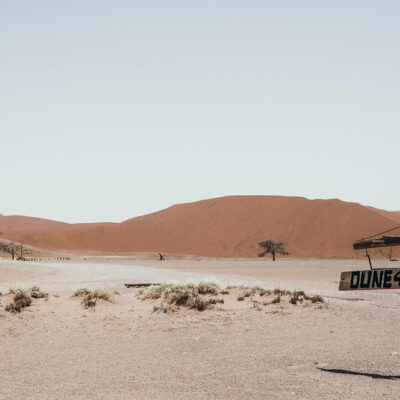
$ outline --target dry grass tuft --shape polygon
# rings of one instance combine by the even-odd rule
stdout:
[[[103,300],[109,302],[111,302],[113,294],[113,292],[108,291],[110,290],[102,289],[95,289],[92,293],[94,298],[96,299]]]
[[[230,292],[227,290],[221,290],[220,294],[223,295],[229,295]]]
[[[324,299],[321,297],[323,296],[317,295],[311,297],[311,302],[314,303],[324,303]]]
[[[89,293],[83,298],[82,303],[83,304],[85,308],[93,308],[96,306],[97,300],[92,293]]]
[[[93,308],[97,305],[97,300],[103,300],[108,302],[112,302],[113,295],[119,293],[114,290],[110,290],[104,289],[99,288],[92,291],[86,288],[80,288],[73,293],[72,297],[83,297],[82,303],[85,308]]]
[[[238,296],[237,299],[237,301],[244,301],[244,296]]]
[[[212,282],[200,282],[197,287],[197,290],[198,294],[203,294],[201,295],[209,294],[214,295],[218,294],[218,293],[220,289],[218,285]],[[196,291],[196,286],[195,289]]]
[[[272,300],[271,304],[279,304],[281,301],[281,295],[279,294]]]
[[[209,305],[210,304],[214,305],[219,303],[221,304],[224,304],[224,299],[220,298],[222,299],[215,298],[211,298],[209,301]]]
[[[44,292],[42,292],[38,286],[33,286],[33,287],[29,289],[30,293],[30,296],[33,298],[48,298],[48,293]]]
[[[76,290],[72,295],[72,297],[82,297],[88,295],[91,291],[89,289],[85,288],[80,288]]]

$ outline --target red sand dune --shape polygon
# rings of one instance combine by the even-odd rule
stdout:
[[[258,241],[270,239],[286,242],[291,257],[338,258],[364,257],[364,253],[356,252],[351,248],[354,240],[380,232],[398,225],[400,221],[400,214],[371,208],[355,203],[348,203],[336,199],[328,200],[310,200],[298,197],[266,196],[231,196],[176,205],[164,210],[118,223],[79,224],[69,224],[43,219],[19,216],[0,216],[0,237],[23,242],[46,250],[64,250],[82,253],[127,253],[160,251],[167,253],[223,257],[257,257],[259,250]]]

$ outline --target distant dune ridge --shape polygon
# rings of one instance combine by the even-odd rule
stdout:
[[[71,224],[38,218],[19,216],[0,216],[0,237],[18,241],[47,250],[61,250],[85,254],[113,254],[162,251],[166,253],[218,257],[257,257],[260,250],[257,244],[263,240],[270,239],[286,242],[291,257],[308,258],[355,258],[364,257],[364,253],[354,251],[352,247],[353,241],[391,228],[400,224],[400,212],[390,212],[334,199],[330,200],[310,200],[299,197],[267,196],[230,196],[177,205],[164,210],[118,223]],[[386,248],[380,253],[385,254]],[[400,234],[399,230],[393,234]]]

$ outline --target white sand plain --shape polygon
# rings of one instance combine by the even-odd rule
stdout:
[[[309,399],[400,399],[400,291],[337,292],[340,271],[369,268],[364,260],[300,260],[280,259],[275,263],[266,259],[172,259],[162,262],[156,260],[112,257],[86,257],[64,262],[22,262],[0,261],[0,291],[6,293],[9,287],[26,287],[37,285],[50,293],[49,300],[37,299],[30,308],[15,316],[5,312],[3,308],[12,298],[4,294],[0,299],[0,399]],[[243,302],[236,301],[237,289],[225,296],[225,302],[216,309],[203,311],[185,310],[174,313],[153,312],[153,301],[142,301],[135,296],[137,290],[124,288],[123,284],[129,282],[183,282],[215,281],[222,286],[241,285],[303,290],[310,294],[322,294],[326,300],[323,305],[294,305],[286,303],[254,307],[250,297]],[[119,290],[122,296],[115,296],[114,303],[99,303],[94,310],[83,309],[79,298],[71,298],[72,291],[81,287],[105,287]],[[400,267],[399,263],[378,260],[376,266]]]

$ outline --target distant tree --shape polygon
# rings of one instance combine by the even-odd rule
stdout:
[[[285,244],[282,242],[276,242],[273,240],[267,240],[259,243],[259,246],[263,248],[264,250],[257,256],[262,257],[271,252],[272,256],[274,262],[276,258],[276,254],[289,255],[289,251],[288,253],[285,248]]]
[[[17,244],[12,242],[9,242],[5,243],[0,243],[0,251],[10,254],[12,260],[16,259],[19,260],[24,260],[25,256],[29,254],[29,250],[28,250],[24,247],[23,243]]]
[[[165,260],[165,255],[159,252],[158,251],[159,259],[160,260]]]

